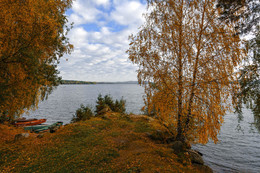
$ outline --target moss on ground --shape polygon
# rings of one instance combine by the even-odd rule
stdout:
[[[149,122],[147,118],[143,117],[139,118],[135,116],[131,118],[117,114],[111,114],[103,118],[92,118],[86,121],[67,125],[53,134],[45,133],[43,138],[37,138],[35,134],[30,134],[30,137],[17,142],[13,142],[15,134],[23,132],[23,130],[4,125],[0,125],[1,134],[0,145],[0,168],[1,172],[63,172],[94,172],[121,172],[125,173],[136,172],[200,172],[191,165],[188,159],[179,159],[167,145],[154,141],[148,137],[148,133],[152,134],[157,131]]]

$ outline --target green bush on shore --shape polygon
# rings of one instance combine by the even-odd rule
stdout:
[[[71,121],[73,123],[80,121],[84,121],[89,119],[94,116],[94,114],[92,110],[87,106],[85,107],[84,105],[80,105],[82,106],[78,109],[76,111],[75,115],[73,115],[73,117]]]
[[[95,113],[93,113],[92,109],[88,106],[81,105],[81,107],[80,108],[76,110],[76,112],[71,121],[73,123],[80,121],[84,121],[90,119],[91,117],[98,116],[102,117],[105,113],[109,111],[116,112],[121,114],[125,114],[126,108],[125,110],[125,105],[126,101],[122,99],[118,100],[116,98],[115,102],[112,97],[109,95],[105,95],[103,98],[101,94],[99,94],[99,95],[96,102],[97,103]]]
[[[113,112],[116,112],[124,114],[126,110],[125,107],[125,105],[126,101],[122,99],[118,101],[117,98],[114,102],[113,99],[110,95],[105,95],[103,98],[101,94],[99,94],[99,95],[96,102],[97,103],[96,107],[96,111],[95,111],[97,115],[101,115],[104,114],[104,109],[108,108],[109,109]]]

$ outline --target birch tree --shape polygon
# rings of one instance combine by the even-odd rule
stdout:
[[[66,53],[71,51],[73,46],[69,43],[65,33],[71,28],[66,26],[67,18],[64,12],[71,6],[72,0],[0,0],[0,86],[0,120],[6,118],[7,120],[11,120],[21,115],[25,109],[30,109],[35,107],[40,99],[45,99],[46,97],[59,82],[58,71],[56,68],[60,58]]]
[[[146,98],[145,103],[149,111],[155,111],[156,116],[159,120],[168,130],[171,135],[178,140],[185,142],[202,143],[207,143],[210,138],[217,143],[217,135],[223,122],[223,118],[226,113],[231,107],[230,98],[234,92],[239,87],[236,79],[237,75],[235,70],[245,53],[244,49],[241,48],[241,41],[238,35],[235,35],[234,23],[227,24],[218,20],[221,11],[216,7],[216,0],[147,0],[149,12],[146,16],[146,21],[137,34],[130,36],[131,43],[128,52],[130,60],[135,64],[139,65],[138,76],[139,83],[145,87]],[[233,102],[237,101],[233,98]]]

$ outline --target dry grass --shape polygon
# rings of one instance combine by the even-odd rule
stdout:
[[[105,119],[97,118],[93,118],[87,121],[68,125],[53,134],[47,133],[40,139],[31,134],[29,138],[17,142],[13,142],[14,135],[24,130],[4,125],[0,126],[1,133],[0,160],[0,168],[1,172],[127,172],[198,172],[188,161],[184,159],[180,160],[167,145],[156,142],[150,139],[146,133],[152,133],[156,130],[149,124],[149,120],[145,117],[136,117],[122,116],[118,114],[108,114]]]

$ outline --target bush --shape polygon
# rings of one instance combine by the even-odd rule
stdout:
[[[125,110],[125,105],[126,101],[124,99],[123,101],[123,97],[120,101],[116,100],[114,106],[114,108],[112,109],[114,112],[125,113],[126,109]]]
[[[126,110],[125,107],[125,105],[126,101],[122,99],[118,101],[118,100],[115,101],[115,103],[110,95],[105,95],[103,98],[101,94],[99,94],[99,95],[96,102],[97,103],[96,107],[96,111],[95,111],[97,115],[103,115],[105,111],[104,111],[105,109],[108,110],[110,109],[111,111],[120,113],[124,114]]]
[[[114,102],[111,96],[107,95],[106,94],[103,98],[101,94],[99,94],[99,95],[96,102],[97,103],[95,113],[95,115],[92,111],[92,109],[86,106],[85,108],[82,104],[80,108],[76,110],[76,112],[71,121],[71,123],[77,122],[80,121],[84,121],[89,119],[92,117],[97,116],[101,116],[110,111],[115,112],[122,113],[120,114],[125,114],[126,108],[125,110],[125,105],[126,101],[122,99],[118,101],[117,99],[115,102]]]
[[[88,106],[84,107],[84,105],[80,105],[82,106],[78,109],[76,111],[75,115],[73,115],[73,117],[71,121],[72,123],[80,121],[84,121],[89,119],[94,116],[94,114],[91,109],[92,108],[86,107]]]

